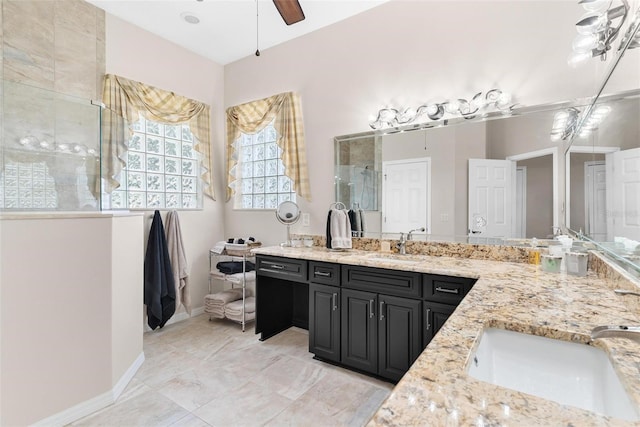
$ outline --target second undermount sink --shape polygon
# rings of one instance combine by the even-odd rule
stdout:
[[[540,397],[562,404],[577,407],[608,416],[634,421],[640,420],[637,410],[632,403],[604,351],[587,345],[494,328],[490,328],[484,331],[477,349],[471,356],[468,363],[468,374],[479,380]]]

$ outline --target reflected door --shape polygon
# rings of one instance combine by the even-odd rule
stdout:
[[[515,209],[515,162],[506,160],[469,159],[469,236],[509,238],[515,234],[515,223],[514,219]]]
[[[420,159],[411,159],[383,162],[383,185],[382,200],[383,208],[382,233],[392,233],[407,232],[413,229],[425,227],[429,234],[430,226],[430,158],[422,158]]]
[[[636,148],[607,154],[607,180],[610,197],[607,198],[611,213],[609,217],[608,240],[612,241],[614,236],[622,236],[634,240],[640,240],[640,148]]]
[[[606,203],[606,179],[605,164],[601,162],[585,162],[585,218],[587,219],[586,232],[591,238],[598,241],[602,241],[606,238],[607,226]]]

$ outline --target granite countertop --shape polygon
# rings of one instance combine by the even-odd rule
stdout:
[[[598,278],[591,270],[585,278],[558,273],[545,273],[536,265],[495,261],[409,255],[403,256],[356,250],[333,252],[321,247],[305,248],[265,247],[253,251],[258,254],[466,277],[479,279],[473,288],[398,384],[370,421],[369,426],[395,425],[528,426],[554,425],[577,426],[639,425],[573,407],[566,406],[541,398],[479,381],[466,374],[467,360],[484,328],[495,327],[593,345],[606,351],[636,407],[640,409],[640,342],[621,338],[590,340],[589,334],[593,327],[604,325],[640,325],[640,313],[630,299],[636,297],[616,295],[613,291],[620,283]]]

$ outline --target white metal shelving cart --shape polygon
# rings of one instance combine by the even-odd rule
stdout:
[[[247,287],[248,281],[247,277],[250,272],[246,272],[247,261],[251,260],[255,260],[255,255],[251,254],[251,249],[258,246],[252,246],[245,249],[226,249],[219,253],[212,249],[209,252],[209,294],[211,294],[214,280],[220,280],[231,285],[232,290],[239,286],[242,291],[242,315],[240,321],[226,317],[227,319],[235,322],[241,324],[243,333],[245,330],[246,324],[251,321],[255,320],[255,314],[253,319],[247,319],[246,305],[247,297]],[[233,261],[242,262],[242,272],[230,274],[226,274],[219,271],[216,266],[220,262]],[[211,314],[205,306],[205,313],[209,313],[211,318]]]

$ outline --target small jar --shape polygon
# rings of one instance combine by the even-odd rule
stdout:
[[[541,260],[542,270],[548,272],[556,273],[560,272],[562,262],[563,258],[562,256],[550,255],[542,255]]]

